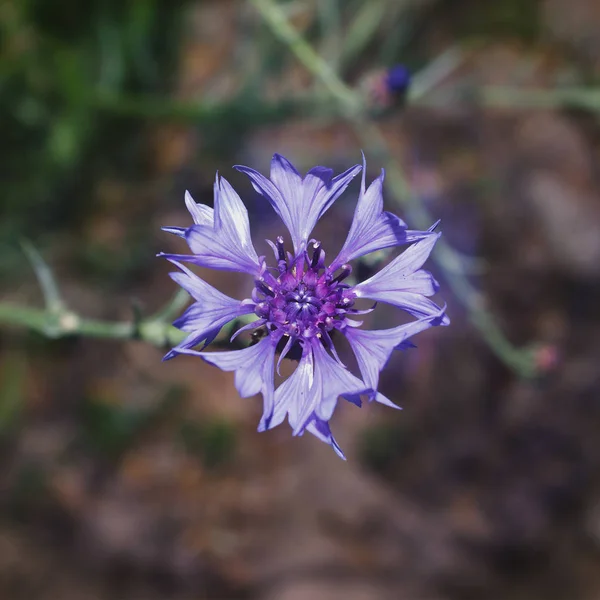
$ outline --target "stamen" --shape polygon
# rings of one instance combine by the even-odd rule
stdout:
[[[260,280],[256,280],[256,288],[257,288],[265,294],[271,296],[275,296],[275,293],[273,289],[266,285],[264,281]]]
[[[332,283],[338,283],[340,282],[346,278],[352,273],[352,269],[351,265],[347,264],[345,264],[341,267],[342,271],[332,280]]]
[[[344,264],[336,270],[338,274],[334,279],[333,272],[325,268],[325,253],[319,241],[311,239],[307,249],[294,258],[285,250],[283,236],[278,236],[272,246],[278,259],[280,274],[276,279],[267,269],[256,279],[253,297],[255,304],[255,314],[265,321],[266,326],[273,332],[278,331],[288,336],[287,343],[282,343],[279,364],[285,355],[292,359],[293,348],[304,340],[319,338],[326,347],[331,346],[328,332],[344,328],[346,316],[352,309],[355,299],[347,284],[341,282],[351,274],[353,268],[348,264]]]
[[[316,268],[317,268],[320,261],[322,251],[321,246],[321,242],[317,241],[316,240],[313,244],[313,249],[314,249],[312,258],[311,263],[311,268],[315,269]]]
[[[278,253],[278,260],[286,262],[286,258],[284,246],[284,241],[282,236],[278,236],[276,239],[276,245]]]

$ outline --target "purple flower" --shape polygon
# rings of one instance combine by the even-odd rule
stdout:
[[[366,189],[364,160],[361,190],[348,236],[338,256],[327,266],[321,243],[309,237],[317,222],[361,170],[360,164],[335,177],[330,169],[315,166],[303,178],[286,158],[276,154],[272,159],[270,179],[247,167],[235,167],[249,177],[255,189],[268,200],[289,231],[293,251],[286,249],[283,236],[270,243],[274,253],[273,267],[255,251],[251,240],[247,209],[228,181],[217,176],[214,188],[214,209],[195,203],[188,193],[184,199],[195,223],[187,228],[168,227],[164,229],[185,239],[191,250],[191,255],[161,254],[180,269],[170,276],[196,300],[173,325],[190,334],[165,356],[166,360],[178,354],[193,354],[226,371],[234,371],[236,389],[243,398],[262,393],[264,407],[258,430],[263,431],[279,425],[287,417],[295,436],[308,431],[331,446],[344,459],[328,425],[340,397],[361,407],[361,397],[399,408],[377,390],[379,375],[394,350],[409,346],[408,338],[432,326],[450,324],[444,310],[429,299],[439,288],[433,276],[422,268],[440,234],[433,231],[410,231],[400,218],[383,210],[383,173]],[[251,298],[236,300],[219,292],[181,264],[180,260],[212,269],[246,272],[255,280]],[[209,344],[227,322],[252,313],[257,319],[238,330],[255,329],[263,335],[259,342],[241,350],[207,352],[193,347]],[[362,322],[354,318],[374,309],[358,310],[354,305],[359,298],[395,305],[416,318],[392,329],[370,331],[361,328]],[[405,244],[412,244],[374,276],[353,286],[346,282],[352,271],[349,262],[374,251]],[[350,372],[339,359],[333,339],[345,335],[357,359],[360,377]],[[298,359],[296,371],[275,389],[274,375],[284,357]]]

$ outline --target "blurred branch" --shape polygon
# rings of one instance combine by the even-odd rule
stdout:
[[[63,303],[56,283],[50,269],[34,246],[27,240],[22,240],[21,245],[23,250],[30,262],[38,280],[45,302],[47,311],[52,314],[60,312],[63,308]]]
[[[415,74],[408,92],[408,101],[414,104],[423,99],[442,83],[447,77],[457,70],[464,60],[464,52],[460,47],[453,46],[433,59],[428,65],[419,72]]]
[[[26,328],[53,339],[76,336],[123,340],[139,340],[161,348],[170,348],[181,342],[187,334],[170,325],[170,320],[187,304],[189,297],[185,290],[179,289],[165,307],[147,319],[142,318],[136,310],[131,321],[117,322],[85,318],[70,310],[62,300],[51,270],[34,247],[29,242],[22,244],[33,266],[45,299],[46,309],[33,308],[11,303],[0,303],[0,324]],[[233,321],[222,329],[213,344],[217,344],[228,341],[233,331],[241,324],[245,324],[248,320],[241,318]]]
[[[371,40],[381,22],[385,16],[387,6],[385,0],[371,0],[362,4],[349,26],[347,34],[342,42],[340,62],[344,66],[357,59]]]
[[[28,328],[50,338],[56,338],[79,335],[86,335],[94,337],[125,339],[134,337],[134,328],[133,323],[115,323],[83,319],[71,311],[63,307],[59,311],[51,312],[47,309],[41,309],[23,306],[10,303],[0,303],[0,323]]]
[[[336,73],[339,71],[340,56],[340,52],[342,44],[342,20],[340,0],[320,0],[317,4],[316,10],[320,31],[320,51],[319,53]],[[322,85],[322,80],[318,82]]]
[[[293,27],[289,22],[281,7],[271,0],[251,0],[265,21],[277,37],[288,46],[290,50],[311,73],[321,81],[332,97],[338,101],[344,112],[355,113],[361,108],[361,103],[358,95],[341,81],[328,63],[318,54],[314,50]]]
[[[36,332],[48,338],[54,339],[70,337],[88,337],[102,339],[129,340],[139,340],[160,348],[170,348],[181,342],[187,334],[173,327],[168,321],[158,317],[152,317],[146,320],[142,320],[137,324],[135,320],[120,322],[107,321],[85,318],[66,308],[58,314],[52,314],[48,310],[22,306],[11,303],[0,303],[0,324],[28,329]],[[217,346],[222,343],[227,343],[233,331],[239,326],[246,323],[244,319],[238,319],[224,327],[212,344]]]
[[[370,154],[376,156],[386,169],[390,186],[396,198],[404,207],[412,223],[423,229],[429,227],[434,220],[420,201],[411,192],[405,176],[391,152],[379,126],[369,119],[367,107],[361,97],[346,85],[289,23],[279,5],[273,0],[250,0],[278,38],[287,45],[304,66],[327,87],[333,99],[339,103],[341,113],[351,124],[364,149]],[[536,373],[531,350],[517,348],[508,340],[490,312],[486,310],[484,297],[470,282],[461,257],[447,243],[437,244],[433,257],[444,274],[454,294],[468,310],[469,317],[491,349],[504,363],[522,376],[529,377]],[[412,94],[414,99],[421,99],[460,63],[460,53],[454,50],[444,54],[420,79],[420,83]]]

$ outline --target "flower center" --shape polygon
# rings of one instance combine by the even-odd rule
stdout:
[[[284,250],[283,239],[278,236],[276,244],[272,244],[278,259],[276,276],[265,267],[263,274],[256,280],[252,296],[256,304],[255,313],[273,330],[277,329],[293,338],[309,338],[346,327],[346,314],[352,311],[355,298],[348,285],[341,283],[351,272],[351,266],[342,265],[340,272],[336,277],[324,264],[325,255],[319,242],[312,242],[312,258],[305,251],[295,258]]]

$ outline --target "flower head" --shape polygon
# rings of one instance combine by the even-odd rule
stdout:
[[[411,77],[410,72],[405,65],[398,64],[388,69],[386,76],[386,83],[388,88],[391,93],[405,93],[410,85]]]
[[[255,189],[267,199],[288,229],[293,246],[287,248],[282,235],[269,242],[275,256],[272,262],[258,255],[252,244],[247,211],[239,196],[225,179],[216,177],[214,209],[194,202],[188,193],[185,201],[195,223],[188,228],[170,227],[164,229],[187,240],[191,255],[161,254],[180,269],[170,276],[196,300],[174,324],[189,335],[166,355],[167,359],[179,354],[193,354],[226,371],[234,371],[236,387],[242,398],[262,393],[264,406],[259,432],[277,426],[287,417],[295,436],[308,431],[343,455],[328,425],[340,397],[361,407],[361,397],[398,408],[377,390],[379,375],[393,351],[407,346],[409,337],[434,325],[449,324],[445,311],[429,299],[439,288],[433,276],[422,268],[440,234],[433,231],[411,231],[400,218],[383,210],[383,173],[366,189],[364,161],[361,189],[350,230],[338,256],[328,265],[321,242],[310,237],[315,224],[361,170],[360,164],[335,177],[330,169],[315,166],[303,178],[285,157],[274,155],[269,179],[249,167],[235,167],[248,175]],[[245,272],[253,278],[254,286],[250,299],[238,300],[226,296],[199,278],[180,262],[186,262],[215,269]],[[369,311],[355,308],[359,298],[398,306],[416,319],[391,329],[367,331],[356,317]],[[255,320],[237,331],[252,329],[261,333],[259,342],[240,350],[209,352],[204,350],[226,323],[244,315],[254,315]],[[373,251],[405,244],[412,245],[371,278],[354,285],[347,283],[352,272],[350,262]],[[361,377],[349,371],[339,359],[333,340],[340,335],[345,335],[356,357]],[[275,389],[274,372],[285,357],[299,361],[294,373]],[[193,349],[203,343],[203,350]]]
[[[386,113],[395,107],[399,108],[404,105],[411,83],[411,74],[407,67],[400,64],[398,64],[386,69],[379,69],[369,72],[361,80],[359,84],[370,112],[379,115]]]

